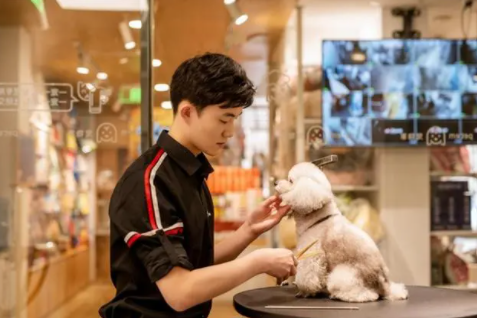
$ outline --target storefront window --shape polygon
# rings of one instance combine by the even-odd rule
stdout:
[[[149,66],[142,61],[150,42],[141,28],[147,21],[149,10],[147,1],[64,1],[23,0],[19,1],[3,1],[0,5],[0,104],[1,190],[0,194],[1,224],[0,238],[2,285],[0,295],[0,315],[11,317],[47,317],[80,291],[95,281],[109,281],[109,227],[108,206],[113,188],[129,164],[141,153],[142,101],[148,89],[143,84],[153,82],[148,72],[160,66],[161,61],[150,55]],[[158,127],[170,123],[170,113],[164,109],[162,114],[156,113],[154,134],[157,139]]]
[[[392,273],[403,283],[474,290],[477,283],[476,258],[477,239],[476,176],[477,170],[476,41],[461,39],[461,5],[449,4],[457,13],[449,20],[430,4],[415,26],[418,32],[400,39],[392,9],[382,1],[348,2],[344,7],[341,1],[303,1],[303,7],[291,0],[173,0],[0,0],[0,316],[37,318],[84,317],[97,316],[99,307],[111,300],[115,292],[110,280],[110,200],[115,186],[129,165],[153,144],[174,122],[169,86],[175,70],[185,60],[208,51],[226,54],[239,62],[257,89],[254,101],[235,123],[234,134],[220,155],[208,158],[216,171],[206,180],[215,206],[214,237],[216,244],[238,229],[256,206],[275,192],[274,181],[285,178],[294,164],[336,154],[338,161],[322,169],[332,186],[334,199],[343,215],[369,235],[379,248]],[[257,238],[242,255],[263,247],[283,247],[295,250],[298,238],[293,218],[286,218],[273,230]],[[216,299],[211,318],[236,318],[231,297],[244,290],[276,285],[276,281],[267,276],[258,276]],[[460,21],[442,27],[437,21]]]

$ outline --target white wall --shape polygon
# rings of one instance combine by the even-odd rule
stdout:
[[[367,3],[357,4],[347,3],[345,10],[342,5],[336,3],[328,4],[310,2],[303,7],[303,65],[320,65],[322,58],[321,48],[323,40],[337,40],[360,39],[364,40],[373,39],[378,39],[382,37],[381,9],[379,7],[371,6]],[[290,52],[296,52],[294,49]],[[294,57],[296,60],[296,53]]]

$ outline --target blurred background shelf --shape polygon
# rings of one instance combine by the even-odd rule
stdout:
[[[469,237],[473,237],[477,238],[477,231],[467,230],[461,230],[449,231],[446,230],[442,231],[431,231],[431,235],[438,236],[450,236]]]
[[[339,185],[335,185],[337,186],[332,186],[332,191],[335,192],[373,192],[378,190],[378,187],[374,185],[368,186],[357,186]]]
[[[430,174],[431,177],[437,177],[435,178],[442,177],[472,177],[476,178],[477,177],[477,173],[456,172],[454,171],[431,171]]]

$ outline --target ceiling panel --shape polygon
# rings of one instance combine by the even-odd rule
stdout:
[[[169,83],[173,72],[182,61],[194,55],[208,51],[226,53],[240,61],[256,61],[263,58],[263,52],[267,52],[268,46],[276,43],[293,9],[295,0],[242,0],[238,2],[242,10],[249,15],[249,20],[243,25],[230,27],[230,16],[222,0],[157,0],[154,9],[155,24],[154,49],[155,57],[161,59],[162,65],[154,70],[154,83]],[[84,11],[62,9],[55,0],[45,0],[49,29],[43,30],[40,26],[38,13],[29,0],[0,0],[0,25],[22,25],[30,29],[34,44],[34,66],[41,70],[47,81],[76,82],[94,80],[95,74],[81,75],[76,72],[78,61],[75,43],[79,43],[87,54],[100,69],[109,75],[108,83],[117,90],[123,84],[137,85],[139,81],[139,69],[140,57],[138,49],[129,51],[125,49],[119,29],[120,22],[140,17],[138,12]],[[168,98],[168,93],[157,93],[156,98],[159,102]],[[256,44],[256,37],[265,38],[266,46]],[[139,30],[131,30],[134,38],[139,43]],[[127,64],[119,64],[122,58],[128,58]],[[227,42],[231,37],[235,42]]]

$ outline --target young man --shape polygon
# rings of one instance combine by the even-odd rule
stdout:
[[[188,60],[181,64],[173,75],[170,92],[174,115],[174,122],[169,132],[162,132],[156,144],[137,159],[128,169],[117,184],[111,199],[110,211],[111,227],[111,278],[117,290],[115,298],[100,309],[101,317],[110,318],[208,317],[213,298],[230,290],[259,274],[266,273],[282,280],[295,273],[296,262],[290,250],[282,249],[263,249],[236,259],[239,254],[256,238],[276,225],[289,210],[287,206],[281,206],[278,198],[272,197],[263,202],[248,218],[236,232],[214,247],[214,208],[205,180],[213,170],[204,154],[218,155],[234,131],[234,122],[246,107],[252,104],[255,89],[240,65],[228,57],[218,54],[206,54]]]

